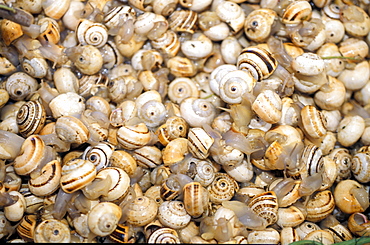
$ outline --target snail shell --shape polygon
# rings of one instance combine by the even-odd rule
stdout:
[[[253,167],[250,161],[244,160],[240,163],[236,164],[233,166],[227,165],[223,165],[223,169],[225,170],[227,174],[237,181],[242,183],[246,183],[250,181],[253,177]]]
[[[103,57],[101,53],[97,47],[88,44],[88,45],[77,46],[75,47],[70,48],[66,51],[67,55],[74,64],[83,74],[88,75],[92,75],[98,72],[103,66]]]
[[[199,182],[191,182],[183,186],[183,200],[185,207],[186,211],[194,218],[200,217],[200,216],[208,210],[209,197],[209,193],[206,188],[202,186]]]
[[[191,127],[200,127],[205,124],[211,124],[216,115],[216,109],[214,105],[210,102],[204,99],[199,99],[194,97],[190,97],[185,99],[184,99],[180,105],[180,111],[182,116],[187,122]]]
[[[225,102],[231,104],[237,104],[242,102],[243,97],[246,93],[250,93],[253,89],[256,83],[256,81],[249,72],[242,70],[234,70],[236,71],[231,71],[223,76],[219,82],[219,90],[218,88],[220,98]]]
[[[34,232],[34,242],[37,243],[43,243],[47,242],[58,243],[69,243],[71,240],[71,236],[69,227],[61,221],[54,219],[46,219],[37,225]]]
[[[162,151],[162,156],[163,162],[165,166],[170,166],[184,159],[186,154],[189,152],[188,147],[188,139],[184,138],[178,138],[169,142],[166,146]]]
[[[60,186],[64,192],[68,193],[72,193],[83,188],[95,179],[96,175],[96,170],[95,165],[91,162],[87,160],[79,159],[72,159],[64,164],[62,168],[62,175],[60,181]]]
[[[305,215],[300,209],[295,206],[291,205],[291,206],[283,208],[279,206],[277,214],[279,218],[276,223],[281,227],[283,228],[288,227],[295,227],[299,225],[305,221]]]
[[[76,75],[72,72],[70,68],[65,67],[61,67],[54,72],[53,77],[55,86],[59,93],[63,93],[72,92],[77,93],[78,91],[79,85],[79,81]]]
[[[148,243],[164,243],[162,244],[169,243],[179,243],[181,242],[178,236],[178,235],[177,231],[171,228],[164,227],[156,230],[148,237]]]
[[[201,159],[206,159],[209,155],[209,151],[214,141],[214,140],[204,129],[200,128],[192,128],[189,130],[188,137],[188,147],[189,151],[193,154],[194,157]]]
[[[332,158],[335,162],[337,167],[338,173],[336,181],[337,183],[341,181],[342,180],[347,179],[350,177],[351,173],[352,157],[349,153],[349,150],[345,148],[336,148],[331,152],[330,152],[328,156]]]
[[[128,226],[118,223],[115,230],[108,236],[111,241],[118,243],[125,243],[134,242],[135,240],[132,233],[132,228]]]
[[[91,161],[96,166],[96,170],[99,171],[99,170],[108,166],[109,162],[114,150],[114,146],[110,144],[106,143],[99,143],[99,144],[92,146],[88,146],[85,150],[82,155],[82,159]]]
[[[167,66],[170,70],[171,74],[177,77],[190,77],[194,76],[197,72],[197,69],[195,63],[187,57],[176,56],[171,58],[167,61]]]
[[[42,7],[44,11],[47,16],[57,20],[61,18],[67,11],[70,5],[70,0],[65,0],[67,1],[61,0],[55,1],[51,0],[47,0],[42,2]]]
[[[295,228],[291,227],[283,227],[280,233],[280,241],[282,245],[287,245],[291,243],[296,241],[300,241],[300,238]]]
[[[351,214],[348,219],[348,227],[351,232],[359,236],[368,236],[370,231],[369,232],[370,227],[370,223],[368,220],[367,216],[362,213],[356,212],[352,214]]]
[[[111,167],[115,167],[123,169],[129,176],[133,175],[136,171],[137,167],[137,162],[134,157],[136,155],[132,154],[132,155],[127,152],[123,150],[116,150],[114,151],[113,151],[110,158],[109,159],[110,165]],[[143,148],[138,148],[141,149]]]
[[[267,78],[274,72],[278,65],[277,61],[270,52],[263,48],[256,46],[249,46],[251,47],[244,48],[241,52],[237,59],[237,65],[238,69],[243,70],[249,71],[257,81],[260,81]]]
[[[81,96],[76,93],[72,92],[66,92],[68,93],[63,93],[58,95],[50,101],[49,106],[51,110],[53,117],[57,119],[61,116],[67,116],[80,115],[85,109],[85,99]]]
[[[207,185],[207,189],[209,193],[209,199],[212,203],[216,204],[220,204],[224,201],[227,201],[231,199],[239,189],[239,187],[236,181],[227,174],[225,173],[216,173],[214,178],[212,182],[208,187]]]
[[[368,153],[362,152],[357,152],[352,158],[351,171],[356,180],[362,183],[366,183],[370,180],[368,171],[369,169],[368,164],[369,166],[370,161]]]
[[[264,230],[255,230],[250,232],[247,237],[248,241],[248,243],[255,244],[279,244],[280,240],[280,235],[278,231],[273,228],[269,227]]]
[[[31,59],[24,58],[22,62],[22,68],[26,73],[35,78],[43,78],[47,76],[49,72],[49,66],[45,59],[40,57],[35,57]]]
[[[161,204],[158,209],[158,220],[165,226],[174,229],[179,229],[183,228],[190,222],[191,218],[191,217],[186,211],[184,203],[181,201],[172,200],[174,201],[166,201]]]
[[[102,47],[107,43],[108,37],[108,31],[106,27],[102,24],[100,23],[95,23],[87,19],[82,19],[76,28],[76,33],[78,41],[83,45],[92,45],[97,48],[101,48]]]
[[[261,9],[253,10],[246,18],[244,24],[244,30],[246,35],[249,39],[254,41],[257,42],[262,42],[266,41],[269,36],[270,36],[271,30],[275,21],[277,17],[277,13],[273,10],[271,9],[263,8]]]
[[[33,236],[35,228],[37,224],[37,222],[36,215],[32,214],[30,214],[23,216],[23,217],[16,229],[19,236],[26,241],[31,242],[33,242]]]
[[[55,124],[55,131],[57,135],[60,139],[69,143],[73,143],[80,144],[87,142],[89,138],[89,131],[88,129],[81,120],[75,117],[71,116],[62,116],[57,119],[57,120]]]
[[[218,4],[215,11],[221,20],[227,23],[230,27],[232,31],[232,33],[236,34],[237,33],[243,28],[245,20],[245,14],[241,6],[231,1],[223,1],[219,4]]]
[[[62,169],[61,164],[58,160],[53,160],[49,162],[41,169],[40,173],[31,173],[31,175],[29,181],[29,189],[34,195],[41,196],[46,196],[51,194],[59,188],[59,187],[60,180],[62,172],[61,174]]]
[[[136,13],[135,9],[129,6],[122,5],[111,8],[104,16],[104,25],[110,30],[118,26],[122,25],[122,20],[124,19],[126,20],[131,19],[135,20],[136,18]]]
[[[17,113],[16,120],[19,130],[19,132],[22,136],[27,138],[29,136],[33,134],[38,134],[40,131],[44,126],[46,119],[46,112],[44,107],[40,102],[36,100],[37,101],[28,101],[23,104],[19,109]]]
[[[282,107],[282,102],[278,94],[271,90],[264,90],[260,93],[259,93],[252,105],[252,108],[255,113],[263,120],[268,123],[274,124],[280,121],[282,112],[281,113]]]
[[[187,32],[193,34],[196,27],[196,24],[198,17],[197,13],[195,11],[187,10],[176,10],[168,17],[169,27],[172,30],[176,32]]]
[[[6,206],[3,207],[4,213],[7,220],[14,222],[20,221],[22,218],[26,209],[26,202],[24,197],[20,192],[16,191],[12,191],[8,192],[10,198],[14,200],[14,203],[10,205]]]
[[[337,129],[337,139],[339,143],[345,147],[351,146],[352,145],[360,139],[365,129],[365,123],[364,119],[360,116],[359,115],[355,115],[353,116],[345,116],[340,122]]]
[[[135,198],[132,202],[128,204],[127,211],[127,223],[137,226],[144,226],[148,224],[153,221],[156,217],[158,212],[158,208],[157,204],[152,198],[145,196],[140,196]]]
[[[5,89],[8,93],[10,98],[13,100],[19,101],[23,100],[35,92],[38,88],[38,84],[35,78],[31,77],[31,76],[24,72],[16,72],[14,73],[8,77],[5,83]]]
[[[152,100],[147,102],[142,106],[138,108],[138,115],[148,127],[153,127],[151,128],[157,127],[161,124],[166,120],[167,112],[165,106],[162,102],[154,100]]]
[[[275,224],[278,219],[278,204],[277,197],[273,191],[269,191],[259,194],[255,195],[249,202],[248,205],[257,215],[266,220],[267,224],[268,225]]]
[[[315,193],[314,195],[308,202],[306,207],[307,213],[306,219],[307,221],[316,222],[320,221],[324,219],[330,215],[333,211],[335,207],[336,203],[334,200],[334,197],[330,190],[325,190]]]
[[[118,129],[117,134],[117,138],[119,145],[125,149],[130,150],[132,150],[137,149],[145,145],[149,142],[151,138],[151,134],[149,130],[145,124],[144,123],[140,123],[136,125],[132,125],[122,126]]]
[[[107,193],[101,197],[101,201],[108,201],[116,203],[118,203],[127,195],[130,183],[130,179],[128,174],[122,169],[118,167],[106,167],[108,168],[101,169],[97,174],[96,178],[107,178],[109,175],[112,179],[112,183]]]
[[[41,43],[48,43],[57,44],[60,40],[60,28],[56,20],[53,19],[48,17],[44,17],[44,18],[39,19],[38,24],[40,27],[40,34],[38,37]]]
[[[290,3],[285,9],[285,10],[282,15],[282,23],[287,24],[298,24],[302,22],[303,20],[307,20],[311,18],[312,12],[312,8],[310,4],[306,1],[297,1]]]
[[[120,207],[114,203],[108,202],[101,202],[93,207],[88,213],[87,222],[90,231],[99,236],[106,236],[110,234],[115,230],[120,219],[122,215],[122,211]]]
[[[4,42],[7,46],[11,45],[15,40],[19,38],[23,35],[23,31],[20,24],[14,22],[6,19],[5,19],[1,21],[0,27],[2,35],[2,38]]]
[[[326,133],[326,120],[323,116],[321,112],[316,107],[311,105],[307,105],[302,108],[301,113],[303,128],[311,138],[319,138],[325,135]]]
[[[211,53],[212,52],[213,44],[211,40],[205,35],[201,33],[197,32],[195,33],[194,33],[191,40],[185,40],[181,45],[181,50],[184,54],[184,55],[190,59],[197,60],[195,59],[200,59],[208,57]]]
[[[342,181],[337,184],[334,190],[334,196],[335,202],[337,206],[341,211],[345,213],[350,214],[357,212],[364,212],[368,208],[369,204],[369,200],[368,193],[363,186],[354,180],[347,179]],[[341,200],[341,202],[338,201]]]
[[[180,104],[185,98],[192,97],[199,97],[200,92],[199,91],[197,86],[195,82],[189,78],[185,77],[177,77],[169,84],[168,91],[168,96],[173,103],[177,103]]]
[[[160,149],[158,147],[154,146],[144,146],[138,149],[137,149],[132,152],[132,156],[136,161],[139,166],[146,168],[154,168],[162,164],[162,153]]]
[[[175,31],[169,30],[167,30],[163,35],[155,39],[151,40],[151,43],[153,47],[159,50],[166,56],[170,58],[175,57],[179,51],[180,49],[180,41],[178,36]]]
[[[157,130],[156,129],[156,134],[158,137],[159,142],[164,146],[166,146],[170,141],[180,137],[184,138],[187,136],[189,127],[188,124],[184,118],[176,116],[171,116],[173,117],[169,117],[163,125],[159,126]]]
[[[361,7],[354,5],[344,5],[344,6],[340,8],[340,19],[343,23],[345,30],[349,35],[357,37],[361,37],[367,35],[369,31],[369,27],[370,19],[367,13]]]

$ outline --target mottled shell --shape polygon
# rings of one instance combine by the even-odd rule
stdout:
[[[254,41],[257,42],[264,42],[270,36],[271,30],[273,27],[274,22],[277,17],[277,13],[274,10],[265,8],[260,8],[262,9],[253,10],[246,18],[244,24],[244,31],[246,35],[249,39]]]
[[[110,160],[109,158],[110,165],[111,167],[115,167],[123,169],[130,176],[134,174],[137,168],[137,161],[135,155],[137,154],[130,154],[124,150],[122,150],[116,149],[111,155]]]
[[[199,182],[190,182],[183,187],[183,200],[185,207],[186,211],[194,218],[200,217],[200,216],[208,210],[209,198],[209,193],[206,188],[202,186]]]
[[[34,232],[34,242],[37,243],[69,243],[71,240],[71,236],[69,226],[64,223],[61,221],[54,219],[46,219],[37,225]]]
[[[127,216],[127,223],[137,226],[144,226],[148,224],[152,221],[154,220],[157,215],[158,211],[158,207],[157,204],[152,198],[144,196],[140,196],[135,198],[132,202],[128,204],[126,212]]]
[[[29,185],[29,190],[34,194],[38,196],[46,196],[51,194],[59,188],[60,181],[62,169],[60,161],[56,160],[53,160],[49,162],[44,166],[43,166],[40,172],[32,173],[31,174],[28,185]]]
[[[308,201],[306,211],[307,209],[307,214],[306,219],[307,221],[316,222],[320,221],[324,219],[332,213],[335,207],[336,203],[334,200],[334,197],[330,190],[323,190],[325,191],[318,192]]]
[[[120,145],[125,149],[131,150],[140,148],[141,147],[145,145],[149,142],[151,138],[151,134],[149,130],[145,124],[144,123],[140,123],[136,125],[130,125],[122,126],[118,129],[117,134],[117,139]]]
[[[94,164],[88,160],[78,159],[72,159],[64,164],[62,168],[62,175],[60,181],[60,186],[64,192],[68,193],[72,193],[83,188],[87,185],[92,181],[93,181],[96,176],[97,172]]]
[[[277,61],[270,52],[265,49],[261,48],[257,46],[251,46],[243,49],[238,57],[236,66],[237,65],[238,69],[247,71],[251,73],[255,79],[255,80],[260,81],[267,78],[274,72],[278,65]]]
[[[357,212],[364,212],[368,208],[369,204],[369,194],[361,184],[354,180],[347,179],[342,181],[337,184],[334,190],[334,196],[335,202],[337,206],[341,211],[345,213],[350,214]]]
[[[207,185],[207,189],[209,193],[209,199],[212,203],[216,204],[220,204],[224,201],[226,201],[231,200],[231,199],[239,189],[239,186],[235,180],[227,174],[225,173],[216,173],[214,178],[212,182],[208,187]]]
[[[189,130],[188,137],[188,147],[189,151],[193,154],[194,157],[201,159],[206,159],[209,155],[209,151],[214,141],[214,140],[204,129],[200,128],[192,128]]]
[[[179,229],[183,228],[190,222],[191,218],[191,217],[186,211],[184,203],[181,201],[172,200],[174,201],[166,201],[161,204],[158,209],[158,218],[159,220],[164,226],[169,227],[175,229]]]
[[[87,224],[91,232],[99,236],[106,236],[110,234],[115,230],[120,219],[122,215],[122,211],[119,206],[111,202],[101,202],[96,205],[89,211],[87,219]]]

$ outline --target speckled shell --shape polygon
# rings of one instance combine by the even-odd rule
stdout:
[[[194,218],[197,218],[201,216],[206,212],[208,212],[209,197],[209,193],[206,188],[202,186],[199,182],[193,182],[186,184],[183,188],[183,199],[186,211]]]
[[[157,204],[152,198],[144,196],[139,196],[134,199],[133,202],[129,203],[127,207],[127,223],[137,226],[144,226],[148,224],[156,218],[158,212],[158,208]]]
[[[179,229],[183,228],[190,222],[191,218],[191,217],[186,211],[184,203],[181,201],[172,200],[174,201],[166,201],[161,204],[158,209],[158,219],[164,226],[175,229]]]
[[[259,216],[265,219],[268,225],[275,224],[278,219],[277,212],[278,214],[278,205],[277,198],[274,192],[273,191],[269,191],[259,194],[256,195],[249,201],[248,205],[252,210],[254,212]]]
[[[212,203],[216,204],[220,204],[224,201],[226,201],[231,200],[231,199],[239,189],[239,186],[235,180],[227,174],[225,173],[216,173],[214,179],[211,184],[207,187],[207,189],[209,193],[209,199]]]

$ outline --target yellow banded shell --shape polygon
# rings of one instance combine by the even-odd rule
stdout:
[[[87,160],[79,159],[72,159],[64,164],[62,168],[62,175],[60,181],[60,186],[64,192],[68,193],[72,193],[83,188],[95,179],[96,175],[96,170],[95,165],[91,162]]]

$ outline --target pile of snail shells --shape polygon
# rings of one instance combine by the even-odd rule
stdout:
[[[369,205],[370,157],[370,66],[368,59],[370,39],[370,5],[369,1],[333,0],[281,0],[85,0],[2,0],[2,4],[28,12],[32,17],[29,27],[7,19],[0,20],[0,220],[0,237],[2,241],[13,242],[223,243],[286,244],[301,240],[313,240],[327,245],[370,235]]]

